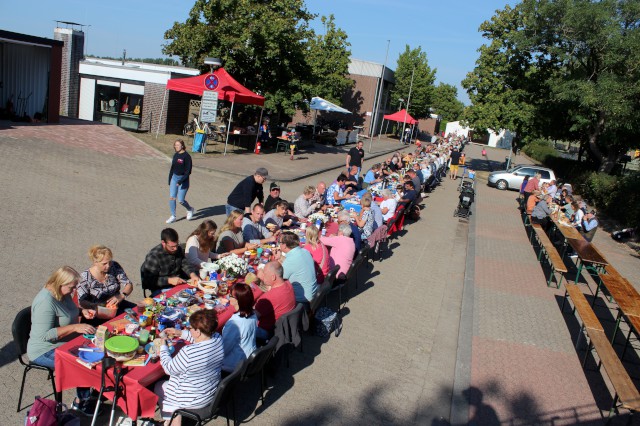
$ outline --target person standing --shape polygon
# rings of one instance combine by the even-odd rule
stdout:
[[[189,179],[192,169],[192,161],[191,157],[186,151],[186,147],[184,141],[180,140],[175,140],[174,145],[175,153],[173,157],[168,179],[170,188],[170,197],[169,204],[171,212],[171,216],[165,223],[172,223],[176,221],[176,196],[179,202],[187,211],[186,220],[192,220],[195,209],[189,205],[185,198],[189,187]]]
[[[362,141],[358,141],[355,147],[350,150],[347,155],[346,160],[346,168],[348,173],[351,167],[352,166],[357,166],[357,171],[356,176],[358,176],[361,170],[364,157],[363,143]]]
[[[257,198],[260,204],[264,203],[263,184],[268,176],[268,170],[264,168],[258,168],[254,174],[240,181],[229,195],[227,200],[226,209],[227,217],[234,210],[244,211],[244,213],[250,213],[253,200]]]
[[[539,190],[540,188],[540,182],[541,174],[537,172],[534,176],[529,179],[524,189],[525,204],[533,193],[534,190]]]
[[[450,155],[450,179],[455,180],[457,179],[458,170],[460,162],[461,156],[461,154],[456,146],[454,148]]]

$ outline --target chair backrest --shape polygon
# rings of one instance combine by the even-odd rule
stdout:
[[[12,331],[13,339],[17,347],[19,358],[22,359],[22,357],[27,351],[27,345],[30,334],[31,324],[31,308],[30,306],[19,311],[14,320],[12,326]]]
[[[322,302],[331,290],[332,284],[329,284],[325,278],[325,282],[319,287],[319,290],[314,298],[310,304],[310,312],[315,313]]]
[[[329,284],[329,287],[331,287],[336,278],[337,275],[340,268],[340,265],[336,265],[332,268],[331,268],[325,278],[324,285]]]
[[[274,331],[275,331],[276,336],[283,338],[277,342],[277,349],[286,344],[292,344],[297,347],[300,344],[301,340],[302,318],[304,313],[304,305],[301,303],[297,303],[296,307],[292,310],[282,315],[276,322]]]
[[[226,407],[233,395],[235,388],[240,381],[244,366],[244,363],[239,363],[232,373],[220,381],[216,390],[214,399],[209,406],[201,409],[189,409],[188,411],[196,413],[205,420],[215,417],[220,407]]]
[[[362,264],[363,258],[361,254],[359,253],[356,258],[352,263],[352,264],[347,273],[346,278],[347,281],[351,279],[355,272],[360,266]]]
[[[258,348],[245,360],[243,370],[242,368],[241,380],[244,380],[255,375],[261,371],[269,360],[275,351],[279,338],[274,335],[265,346]]]

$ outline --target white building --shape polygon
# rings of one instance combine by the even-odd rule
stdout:
[[[488,139],[486,142],[488,146],[505,149],[510,149],[512,145],[512,142],[516,134],[510,130],[502,129],[497,133],[489,128],[488,133]],[[454,135],[468,137],[470,133],[473,134],[473,129],[461,125],[459,121],[446,123],[445,136]]]

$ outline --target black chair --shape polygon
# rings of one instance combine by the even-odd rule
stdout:
[[[275,336],[280,338],[277,344],[276,352],[285,345],[285,354],[287,363],[287,367],[289,367],[289,352],[288,348],[292,346],[297,349],[299,347],[302,352],[302,330],[306,331],[308,328],[308,318],[306,314],[305,306],[301,303],[297,303],[296,307],[291,311],[284,314],[276,321],[275,328]],[[306,326],[303,324],[306,319]]]
[[[140,268],[140,273],[141,283],[143,291],[143,295],[145,299],[147,296],[147,290],[152,291],[152,290],[147,288],[147,284],[148,280],[144,270],[143,265]]]
[[[48,374],[47,380],[51,380],[53,392],[57,397],[53,369],[35,364],[30,360],[25,363],[24,356],[27,351],[27,345],[31,328],[31,307],[28,307],[21,310],[16,316],[12,325],[12,330],[13,340],[17,348],[19,361],[24,367],[18,403],[17,412],[21,411],[21,404],[27,373],[31,370],[39,370],[46,371]]]
[[[256,349],[253,352],[245,362],[242,371],[240,381],[246,381],[253,376],[260,374],[261,393],[260,396],[262,405],[264,404],[265,378],[264,370],[265,366],[274,354],[279,340],[277,336],[273,336],[265,346]]]
[[[358,272],[362,265],[366,263],[367,263],[367,257],[370,249],[368,246],[362,248],[357,256],[353,266],[354,267],[355,281],[355,286],[356,290],[358,289],[359,281],[359,276]]]
[[[222,379],[218,385],[214,399],[209,406],[199,409],[178,409],[171,416],[170,425],[179,414],[183,417],[182,424],[186,425],[185,419],[189,419],[195,421],[196,426],[203,425],[218,417],[222,408],[224,407],[227,420],[227,426],[230,424],[229,417],[230,419],[229,405],[231,405],[231,415],[233,419],[234,426],[236,425],[234,392],[236,387],[240,380],[245,364],[240,362],[235,370],[229,375]]]
[[[324,299],[325,301],[327,296],[330,291],[331,291],[333,283],[341,266],[337,265],[332,268],[326,276],[324,281],[319,287],[318,291],[316,295],[310,304],[310,311],[313,315]]]

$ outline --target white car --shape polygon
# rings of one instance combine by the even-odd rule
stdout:
[[[540,173],[541,175],[540,183],[549,182],[556,179],[554,171],[548,168],[534,165],[518,165],[508,170],[490,172],[488,179],[488,185],[493,186],[501,190],[511,189],[519,191],[525,176],[533,177],[536,173]]]

